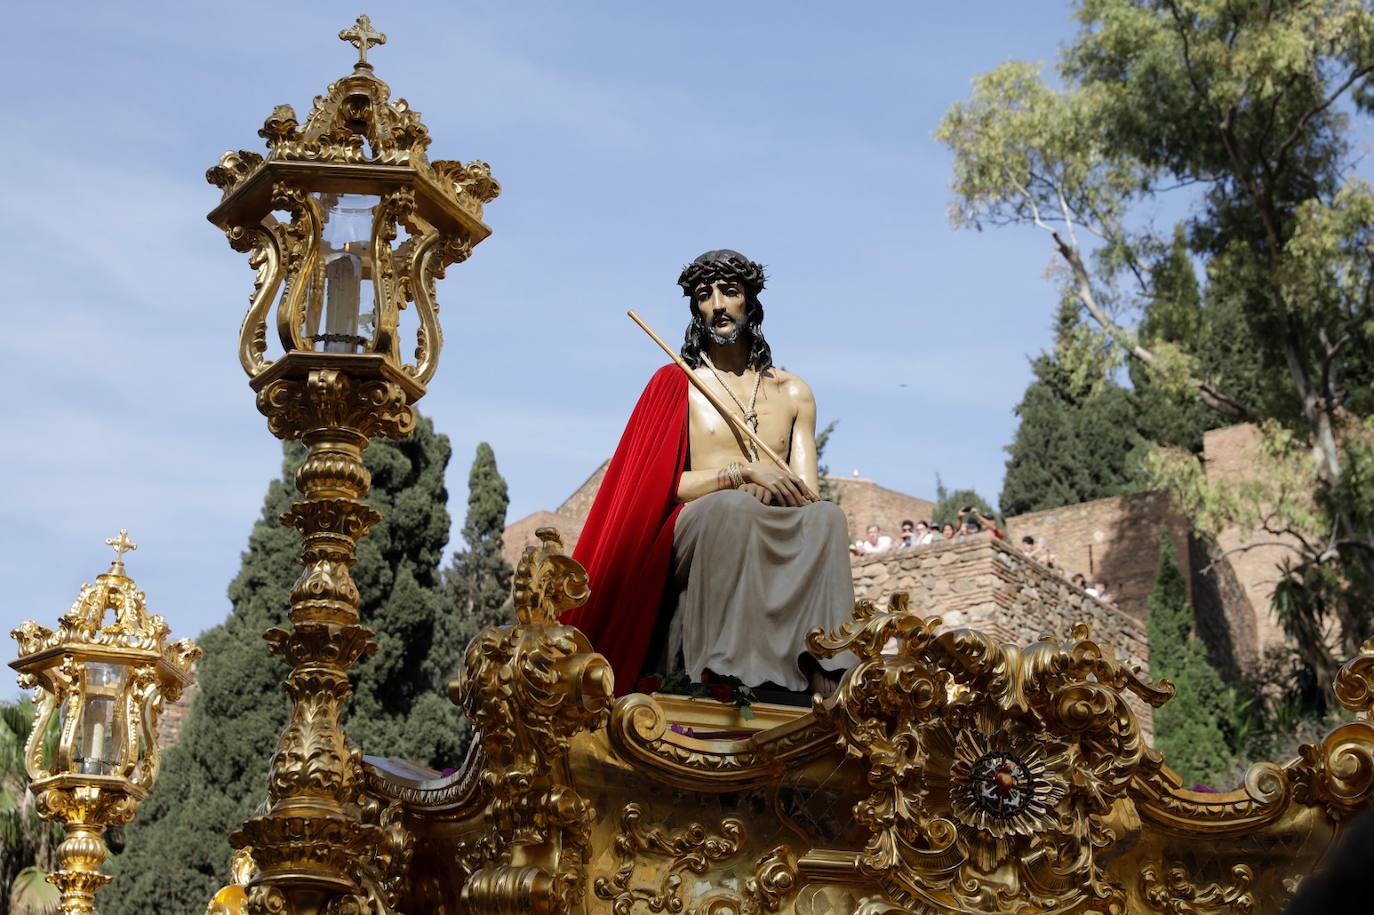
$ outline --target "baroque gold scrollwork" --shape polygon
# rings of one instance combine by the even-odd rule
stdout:
[[[597,877],[593,887],[596,897],[610,902],[614,915],[631,915],[636,911],[659,912],[684,912],[688,915],[760,915],[777,912],[798,887],[797,862],[789,849],[782,845],[757,860],[753,873],[740,892],[726,886],[716,886],[696,896],[684,891],[685,875],[704,876],[709,870],[738,856],[744,842],[745,824],[737,818],[724,818],[714,834],[696,821],[681,829],[669,831],[644,825],[645,813],[642,806],[633,802],[622,809],[615,849],[622,864],[611,877]],[[636,886],[634,877],[646,857],[665,859],[652,886]]]
[[[455,697],[473,723],[488,761],[486,785],[490,798],[484,815],[499,842],[480,844],[464,854],[473,871],[462,893],[470,912],[492,913],[509,911],[513,893],[532,911],[564,913],[579,905],[584,894],[593,809],[575,790],[564,768],[573,736],[605,725],[613,693],[610,667],[577,629],[558,623],[558,614],[587,600],[586,570],[565,554],[556,530],[540,528],[540,546],[527,548],[516,573],[514,599],[518,625],[486,629],[471,643]]]
[[[399,223],[410,221],[416,209],[416,198],[413,188],[400,188],[384,196],[374,208],[372,233],[372,250],[374,298],[377,308],[374,332],[367,351],[388,354],[399,364],[396,336],[399,325],[399,309],[404,306],[404,297],[397,279],[392,249],[392,244],[397,236]]]
[[[855,818],[870,831],[857,867],[882,885],[889,900],[922,911],[980,912],[1024,905],[1031,910],[1076,911],[1086,906],[1123,907],[1126,889],[1110,879],[1098,860],[1098,851],[1121,839],[1122,824],[1139,821],[1111,817],[1114,807],[1123,802],[1146,753],[1137,722],[1121,692],[1130,690],[1155,705],[1167,699],[1169,690],[1146,683],[1076,628],[1068,642],[1045,640],[1023,649],[967,629],[937,633],[939,620],[918,618],[900,597],[883,610],[866,601],[857,605],[855,619],[833,634],[811,633],[810,650],[827,657],[849,650],[861,659],[830,700],[816,703],[816,715],[832,723],[846,752],[866,761],[871,793],[854,807]],[[896,653],[883,654],[895,638]]]
[[[1231,869],[1232,883],[1228,886],[1215,883],[1199,887],[1187,868],[1179,864],[1163,870],[1152,863],[1141,869],[1139,880],[1142,898],[1152,910],[1173,915],[1247,915],[1255,909],[1255,899],[1251,889],[1254,879],[1254,871],[1248,865],[1236,865]]]
[[[234,226],[226,232],[232,247],[236,250],[249,253],[249,266],[256,271],[253,291],[250,296],[250,306],[240,330],[239,356],[242,367],[251,378],[258,375],[272,363],[264,357],[267,347],[267,323],[268,313],[281,285],[283,274],[283,239],[286,234],[282,227],[242,227]]]
[[[422,384],[427,384],[437,369],[438,357],[443,341],[442,329],[438,321],[437,280],[444,278],[447,266],[465,261],[471,255],[471,244],[463,239],[451,236],[440,236],[438,232],[431,230],[417,241],[407,255],[406,295],[415,301],[420,322],[416,339],[415,362],[406,364],[403,368]]]

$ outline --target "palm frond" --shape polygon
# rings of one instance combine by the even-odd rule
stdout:
[[[57,915],[60,907],[60,893],[56,887],[47,881],[45,872],[34,865],[21,870],[12,883],[9,898],[11,915]]]

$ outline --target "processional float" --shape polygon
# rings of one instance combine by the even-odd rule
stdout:
[[[592,583],[549,528],[521,559],[514,584],[512,625],[488,628],[473,641],[450,691],[477,734],[463,767],[446,777],[405,762],[364,757],[340,724],[351,665],[372,646],[349,572],[355,544],[379,518],[362,500],[370,482],[360,457],[372,436],[406,436],[441,350],[434,282],[489,234],[482,209],[500,190],[486,164],[428,160],[429,134],[416,112],[375,76],[366,52],[386,40],[363,17],[341,36],[359,47],[358,65],[317,99],[303,125],[289,106],[276,108],[261,130],[268,153],[228,152],[207,176],[224,194],[210,218],[258,272],[238,351],[272,433],[310,449],[296,479],[303,497],[283,519],[302,533],[304,571],[292,591],[291,628],[267,631],[270,648],[290,662],[291,718],[272,757],[267,804],[233,835],[236,880],[210,906],[216,913],[694,913],[899,913],[1276,912],[1353,814],[1369,806],[1374,775],[1374,644],[1340,671],[1335,692],[1355,717],[1287,764],[1257,763],[1236,791],[1190,791],[1147,744],[1126,696],[1159,706],[1173,687],[1146,681],[1082,628],[1021,647],[915,615],[900,596],[883,608],[863,601],[839,633],[812,633],[808,646],[819,656],[851,651],[859,660],[832,697],[805,709],[756,705],[747,723],[732,706],[668,696],[631,695],[615,700],[610,666],[560,614],[585,602]],[[398,315],[410,303],[419,312],[413,360],[402,352]],[[267,355],[273,326],[282,354]]]

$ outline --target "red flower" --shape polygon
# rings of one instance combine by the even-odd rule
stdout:
[[[724,683],[713,683],[708,685],[708,694],[713,698],[721,702],[732,702],[734,699],[734,688],[730,684]]]
[[[648,694],[657,692],[662,686],[662,678],[658,676],[649,675],[640,677],[636,684],[635,691]]]

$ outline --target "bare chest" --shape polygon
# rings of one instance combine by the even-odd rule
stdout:
[[[689,450],[692,469],[717,469],[733,461],[749,460],[748,440],[743,440],[705,397],[694,388],[689,388]],[[797,412],[795,401],[777,380],[766,377],[760,382],[757,397],[753,399],[753,409],[758,419],[757,433],[761,439],[786,460]],[[753,389],[753,375],[745,379],[727,378],[738,383],[727,388],[705,368],[696,374],[736,415],[742,417],[750,405]]]

